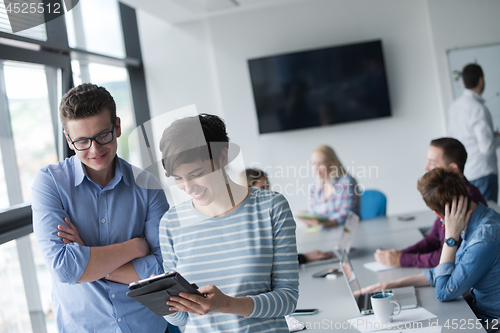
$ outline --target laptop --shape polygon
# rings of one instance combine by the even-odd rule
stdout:
[[[340,266],[350,290],[352,296],[361,314],[365,315],[373,313],[370,297],[381,292],[379,291],[360,294],[361,289],[348,254],[344,251],[340,261]],[[402,309],[416,308],[418,305],[414,286],[407,287],[390,289],[386,290],[386,292],[394,294],[395,299],[400,305]]]
[[[332,263],[339,262],[344,251],[350,253],[352,240],[358,225],[360,219],[358,215],[352,212],[349,212],[344,225],[342,235],[338,245],[335,246],[333,250],[329,252],[332,257],[324,259],[303,264],[309,266],[313,266],[322,264],[327,263]]]

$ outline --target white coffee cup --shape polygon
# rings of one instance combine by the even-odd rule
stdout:
[[[383,324],[387,323],[392,322],[394,316],[398,315],[401,311],[400,305],[396,302],[393,293],[386,293],[384,294],[380,293],[372,296],[371,301],[372,307],[377,321]],[[398,313],[394,314],[394,309],[395,305],[397,308],[397,312]]]

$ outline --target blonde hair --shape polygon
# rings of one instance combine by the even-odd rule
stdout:
[[[325,145],[320,145],[313,150],[313,152],[318,152],[324,155],[328,161],[332,163],[333,164],[331,165],[340,171],[340,176],[338,171],[337,173],[337,177],[347,174],[347,173],[344,168],[333,149],[329,146]]]

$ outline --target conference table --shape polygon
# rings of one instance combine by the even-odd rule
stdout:
[[[401,249],[417,242],[423,238],[422,230],[431,228],[436,216],[429,210],[404,215],[404,217],[412,216],[413,220],[403,221],[397,216],[386,216],[360,222],[353,239],[350,259],[362,288],[380,281],[386,281],[421,273],[422,268],[397,268],[376,273],[365,268],[363,264],[374,261],[373,254],[379,247]],[[354,332],[359,332],[346,324],[347,320],[361,316],[344,277],[340,275],[337,279],[313,278],[313,274],[326,268],[340,268],[338,263],[318,263],[301,265],[299,272],[299,298],[297,308],[303,309],[318,308],[318,314],[294,317],[305,324],[309,332],[339,331]],[[468,332],[486,332],[483,328],[476,324],[476,317],[466,302],[462,297],[449,302],[439,302],[435,295],[435,287],[420,287],[416,289],[418,304],[438,317],[405,328],[443,326],[442,332],[456,332],[461,325]],[[330,251],[339,243],[342,228],[324,229],[309,233],[304,223],[297,219],[297,246],[300,254],[314,250]]]

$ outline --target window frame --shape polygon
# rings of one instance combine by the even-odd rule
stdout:
[[[118,1],[126,57],[122,59],[69,47],[65,18],[61,17],[51,20],[51,16],[45,13],[47,41],[41,41],[4,32],[0,32],[0,38],[18,42],[29,43],[28,47],[12,45],[19,43],[0,44],[0,62],[7,61],[15,61],[48,66],[61,70],[61,87],[63,91],[53,91],[49,88],[49,100],[51,107],[52,124],[57,147],[58,159],[62,160],[74,154],[66,144],[58,116],[58,107],[54,107],[54,101],[64,93],[74,86],[71,60],[77,60],[122,66],[128,71],[133,110],[135,117],[136,125],[140,125],[144,131],[144,123],[150,120],[150,116],[145,77],[140,45],[137,19],[135,9]],[[42,309],[33,255],[28,235],[33,232],[31,203],[22,203],[0,211],[0,245],[15,239],[20,263],[33,333],[46,333],[45,318]],[[3,144],[10,145],[8,154],[15,157],[15,150],[8,108],[0,116],[7,117],[4,128],[11,141]],[[141,152],[143,165],[147,165],[152,157],[145,152]],[[63,9],[65,0],[43,0],[44,5],[59,2]],[[21,191],[15,181],[11,187],[15,187],[15,192]],[[6,102],[6,96],[0,96],[0,102]],[[19,201],[19,193],[14,193],[15,201]],[[6,177],[10,171],[4,170]],[[47,79],[53,80],[47,73]],[[9,192],[9,201],[13,200]]]

